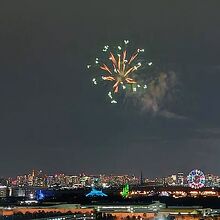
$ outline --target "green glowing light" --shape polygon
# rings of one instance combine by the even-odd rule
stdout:
[[[129,194],[129,185],[127,184],[125,184],[121,193],[121,194],[123,198],[127,198]]]

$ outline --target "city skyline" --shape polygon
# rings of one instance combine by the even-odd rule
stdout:
[[[74,171],[72,172],[67,172],[69,173],[58,171],[52,172],[48,172],[45,170],[37,169],[33,169],[29,170],[25,173],[26,172],[22,173],[20,172],[13,176],[1,176],[0,174],[0,178],[14,178],[20,176],[27,176],[29,175],[36,176],[40,174],[46,176],[67,175],[65,176],[88,176],[92,177],[99,176],[128,176],[138,178],[141,180],[141,178],[147,179],[150,180],[154,180],[159,178],[163,178],[170,177],[170,176],[182,174],[183,175],[186,177],[194,170],[200,170],[206,175],[220,176],[220,174],[208,172],[203,172],[205,171],[197,168],[196,169],[192,169],[187,172],[179,171],[168,173],[167,175],[163,176],[151,176],[145,175],[143,171],[142,170],[139,174],[131,173],[97,173],[79,172]]]
[[[69,189],[86,188],[90,187],[94,188],[98,188],[121,187],[127,185],[135,186],[140,187],[161,186],[165,187],[172,187],[179,186],[193,188],[197,189],[205,187],[215,187],[220,188],[220,176],[208,173],[208,174],[203,173],[203,171],[194,169],[190,173],[186,174],[182,172],[174,173],[167,176],[152,178],[142,176],[142,172],[140,176],[130,175],[126,175],[100,174],[96,175],[88,174],[66,174],[62,173],[50,174],[46,173],[41,170],[33,170],[31,172],[14,177],[4,178],[0,178],[0,185],[5,191],[6,187],[30,188],[30,187],[53,188],[65,188]]]

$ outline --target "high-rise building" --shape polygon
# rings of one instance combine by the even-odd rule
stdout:
[[[41,187],[45,187],[46,185],[46,176],[41,169],[40,171],[34,172],[32,173],[33,181],[33,186]]]
[[[0,197],[7,197],[8,191],[7,186],[0,186]]]
[[[177,177],[177,184],[180,185],[184,185],[184,173],[182,172],[178,172]]]
[[[16,188],[13,188],[11,194],[11,196],[20,197],[25,197],[25,189],[20,187]]]
[[[141,170],[140,181],[140,182],[141,187],[144,183],[143,178],[143,174]]]
[[[210,174],[206,174],[208,175],[205,175],[206,182],[206,186],[209,187],[215,186],[214,185],[214,175]]]
[[[173,174],[173,175],[166,177],[164,182],[166,183],[164,184],[171,185],[176,185],[177,181],[177,176]]]

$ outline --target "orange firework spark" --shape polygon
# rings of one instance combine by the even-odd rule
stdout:
[[[132,55],[129,60],[129,61],[126,60],[127,52],[125,49],[122,53],[123,54],[117,54],[118,56],[118,58],[114,56],[114,55],[111,51],[110,54],[109,60],[110,59],[112,63],[112,67],[108,67],[106,64],[102,64],[100,67],[101,70],[103,70],[110,75],[103,76],[102,79],[108,81],[115,81],[113,88],[114,93],[116,93],[120,90],[119,89],[120,84],[124,85],[125,84],[135,84],[137,83],[134,78],[131,78],[131,74],[138,69],[141,65],[140,63],[132,66],[133,61],[137,58],[139,51],[139,50]]]
[[[110,84],[111,89],[108,88],[108,96],[113,104],[117,103],[117,98],[121,97],[120,96],[121,88],[124,90],[124,94],[129,94],[132,92],[137,92],[138,90],[142,93],[142,89],[147,89],[147,85],[142,83],[146,83],[147,81],[146,77],[143,78],[143,74],[139,76],[137,76],[136,72],[140,67],[145,69],[146,65],[146,61],[143,57],[139,57],[144,50],[145,49],[135,49],[132,54],[130,50],[127,46],[129,44],[129,40],[124,40],[124,44],[117,46],[117,50],[111,50],[109,45],[105,45],[102,50],[102,52],[106,53],[107,57],[107,61],[102,58],[96,57],[95,59],[94,66],[91,64],[87,65],[87,68],[95,67],[96,68],[98,67],[99,71],[95,71],[96,76],[91,80],[95,86],[101,82],[105,81],[109,82],[108,87]],[[152,62],[148,62],[148,66],[152,66]],[[113,49],[116,48],[114,45]],[[104,57],[106,60],[106,56]],[[142,64],[141,59],[143,62]],[[101,74],[100,72],[101,69]]]

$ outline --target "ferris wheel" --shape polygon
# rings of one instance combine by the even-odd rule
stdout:
[[[195,169],[193,170],[189,173],[189,174],[187,178],[188,182],[188,185],[192,188],[197,189],[201,188],[205,186],[205,177],[204,173],[201,170]]]

